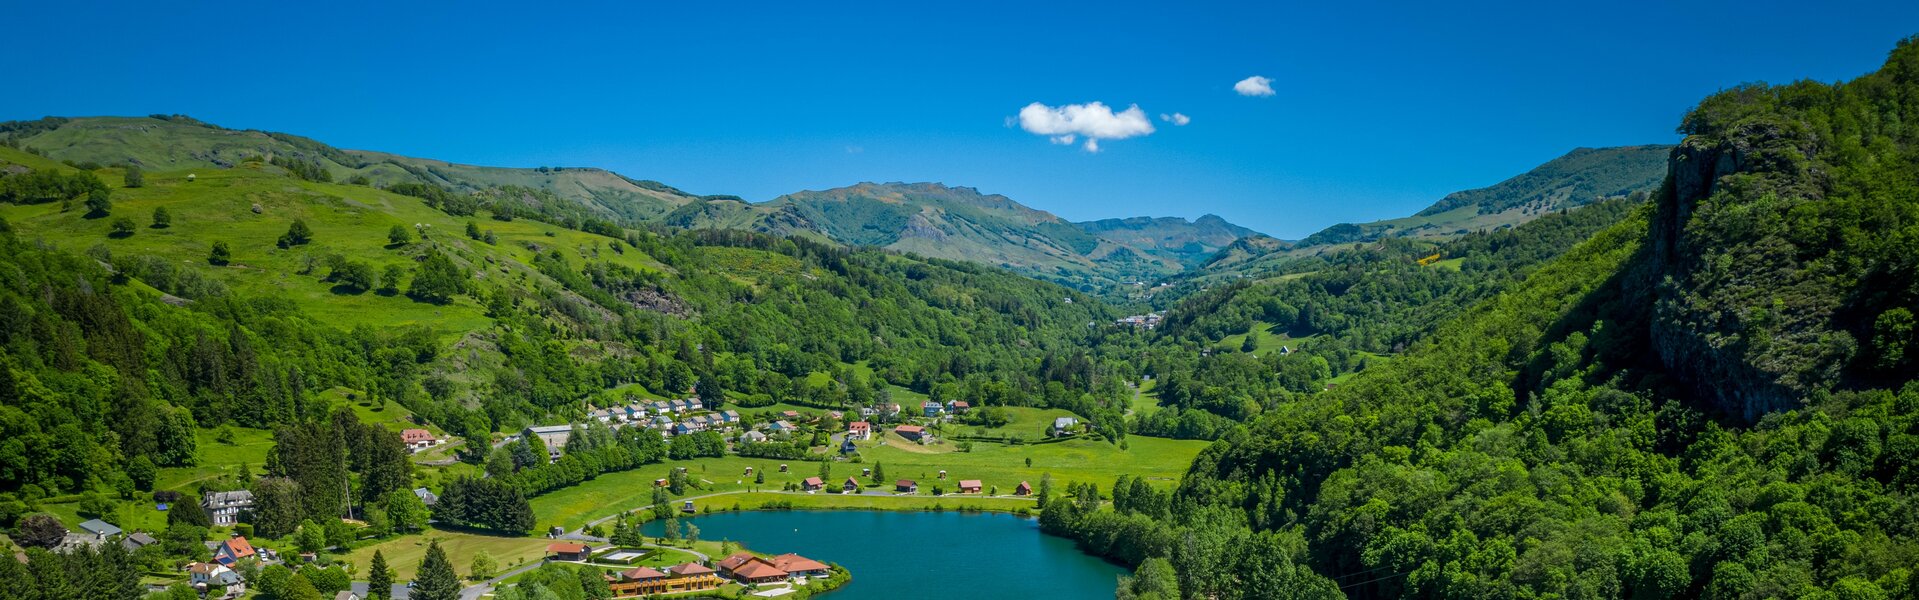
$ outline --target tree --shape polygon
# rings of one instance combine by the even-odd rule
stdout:
[[[878,485],[883,485],[885,482],[885,477],[883,467],[883,463],[876,462],[872,470],[872,481]]]
[[[218,266],[223,266],[228,264],[231,258],[230,249],[227,243],[223,241],[214,241],[208,259],[208,263]]]
[[[151,459],[142,454],[129,461],[125,470],[136,489],[143,491],[152,491],[157,470]]]
[[[370,562],[368,577],[369,586],[367,600],[390,600],[393,583],[393,573],[380,550],[376,550]]]
[[[385,269],[380,281],[379,293],[390,295],[399,293],[406,275],[406,268],[399,264],[389,264]]]
[[[582,600],[609,600],[614,597],[608,582],[599,569],[582,568],[577,570],[577,575],[582,592]]]
[[[317,553],[327,548],[328,542],[325,530],[321,525],[309,519],[301,523],[294,537],[294,542],[297,549],[303,552]]]
[[[197,500],[192,498],[184,498],[179,501],[170,504],[167,511],[168,525],[187,525],[205,528],[211,526],[209,518]]]
[[[294,532],[305,517],[301,501],[301,486],[291,479],[283,477],[263,477],[254,482],[252,489],[255,501],[252,523],[258,536],[269,538],[281,537]]]
[[[88,210],[86,218],[99,218],[111,215],[112,205],[110,191],[103,187],[90,190],[84,203],[84,207]]]
[[[437,304],[445,304],[451,302],[454,296],[465,292],[469,276],[442,253],[436,251],[430,253],[416,270],[412,283],[408,290],[409,295],[417,300]]]
[[[283,589],[277,596],[277,600],[321,600],[325,598],[311,580],[302,574],[294,573],[287,581]]]
[[[414,581],[415,587],[410,597],[420,600],[458,600],[461,589],[459,578],[444,551],[435,540],[431,542]]]
[[[371,266],[365,263],[357,261],[347,261],[337,266],[330,274],[329,278],[346,287],[361,291],[372,290],[376,285],[376,276]]]
[[[50,549],[60,544],[68,531],[55,517],[42,513],[26,516],[17,527],[18,533],[14,541],[26,547]]]
[[[477,241],[481,240],[482,236],[481,230],[477,226],[476,222],[472,221],[467,221],[465,228],[465,234],[471,239]]]
[[[130,236],[134,234],[137,227],[132,219],[125,217],[120,217],[111,222],[110,227],[110,236],[118,238],[122,238]]]
[[[152,214],[152,228],[162,229],[170,227],[171,223],[171,216],[169,211],[164,206],[155,208]]]
[[[474,555],[470,567],[470,574],[469,579],[475,581],[483,581],[491,578],[496,574],[498,566],[495,560],[486,551],[480,551]]]
[[[409,490],[395,490],[388,493],[384,501],[386,514],[394,531],[401,534],[422,531],[430,515],[430,511],[423,501]]]
[[[139,188],[144,187],[144,175],[142,169],[136,165],[129,165],[125,167],[124,183],[127,188]]]
[[[389,229],[388,238],[391,245],[396,246],[405,245],[411,241],[411,235],[404,225],[395,224]]]
[[[290,225],[288,231],[279,238],[278,246],[284,249],[306,244],[311,242],[313,233],[309,226],[301,219],[295,219]]]
[[[324,527],[326,542],[329,547],[336,548],[344,548],[354,540],[357,535],[356,528],[342,520],[329,520]]]

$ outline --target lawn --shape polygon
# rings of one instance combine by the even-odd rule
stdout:
[[[1131,409],[1136,415],[1143,416],[1150,415],[1160,408],[1159,399],[1157,391],[1157,379],[1147,379],[1137,388],[1130,404]]]
[[[1080,418],[1074,413],[1065,409],[1049,408],[1015,407],[995,407],[1011,418],[1006,425],[988,428],[957,422],[941,426],[945,435],[976,435],[990,437],[1001,437],[1018,436],[1029,441],[1036,441],[1044,438],[1054,420],[1059,417],[1067,417]]]
[[[927,498],[936,484],[953,491],[960,479],[981,479],[984,484],[1008,495],[1023,480],[1037,487],[1042,476],[1050,473],[1061,489],[1069,482],[1095,483],[1106,490],[1120,474],[1144,476],[1162,486],[1172,487],[1208,442],[1129,436],[1127,450],[1101,440],[1081,439],[1049,444],[1007,445],[976,442],[973,452],[958,452],[954,444],[924,448],[908,445],[895,438],[885,447],[871,441],[861,442],[863,462],[833,462],[828,484],[834,485],[878,463],[889,480],[916,479]],[[557,525],[571,530],[599,518],[651,504],[653,481],[667,476],[670,468],[684,466],[697,478],[713,482],[703,490],[690,490],[687,497],[757,488],[771,491],[819,474],[819,462],[789,461],[789,473],[778,473],[778,460],[731,456],[648,465],[634,470],[604,475],[585,483],[531,499],[540,530]],[[797,502],[830,502],[850,498],[831,493],[812,496],[791,496]],[[757,485],[743,471],[750,466],[766,474],[765,483]],[[727,507],[734,501],[729,497],[713,500]],[[949,471],[947,481],[937,480],[939,470]]]
[[[928,495],[902,496],[877,496],[873,495],[821,493],[811,494],[757,492],[743,492],[696,502],[696,506],[703,504],[712,506],[716,511],[731,510],[757,510],[769,503],[800,510],[815,509],[850,509],[906,511],[947,510],[997,511],[1014,512],[1023,509],[1036,509],[1034,499],[1020,498],[949,495],[936,497]],[[880,488],[890,492],[892,485],[890,481]],[[1000,490],[1002,494],[1012,494],[1009,486]]]
[[[430,530],[422,534],[408,535],[357,548],[346,556],[346,560],[362,568],[371,563],[371,557],[376,550],[381,552],[389,565],[397,572],[397,581],[411,580],[424,558],[430,541],[437,540],[458,572],[463,576],[467,574],[474,556],[483,551],[491,555],[499,566],[500,573],[524,564],[543,560],[549,539],[534,537],[498,537],[456,531]]]
[[[240,464],[246,464],[257,475],[262,471],[267,455],[273,447],[271,434],[268,430],[237,427],[225,429],[232,432],[232,443],[218,441],[221,429],[200,429],[196,432],[198,465],[189,467],[161,468],[156,483],[156,489],[169,489],[191,494],[196,484],[207,479],[234,474]]]
[[[1255,338],[1256,348],[1254,352],[1262,355],[1267,351],[1276,350],[1284,346],[1296,347],[1307,338],[1295,338],[1280,330],[1272,324],[1256,321],[1247,333],[1228,335],[1213,346],[1216,347],[1236,351],[1241,348],[1247,336],[1251,335]]]

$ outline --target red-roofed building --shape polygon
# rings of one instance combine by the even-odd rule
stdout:
[[[857,479],[849,476],[843,483],[842,487],[842,491],[846,493],[854,493],[858,492],[861,486]]]
[[[898,480],[896,483],[896,492],[910,494],[917,493],[917,483],[912,480]]]
[[[670,567],[667,571],[666,584],[669,592],[693,591],[711,589],[719,587],[723,582],[717,574],[715,570],[696,563],[685,563]]]
[[[983,486],[981,480],[961,480],[959,483],[959,492],[963,494],[976,494],[982,492]]]
[[[1025,496],[1030,495],[1034,492],[1032,487],[1027,481],[1022,481],[1015,489],[1014,494],[1017,496]]]
[[[916,425],[900,425],[895,428],[895,433],[908,440],[917,441],[921,440],[924,435],[924,428]]]
[[[404,429],[401,433],[403,441],[410,451],[416,451],[437,445],[441,441],[426,429]]]
[[[970,409],[970,402],[956,400],[948,403],[949,412],[960,414],[967,413]]]
[[[257,553],[245,537],[233,536],[219,545],[214,551],[214,560],[223,565],[230,566],[239,561],[244,559],[256,557]]]
[[[609,588],[616,597],[627,597],[665,593],[668,589],[666,573],[647,567],[636,567],[608,577]]]
[[[818,477],[808,477],[802,481],[802,487],[804,491],[817,491],[823,488],[823,481]]]
[[[718,563],[720,573],[743,583],[766,583],[783,580],[788,577],[788,573],[766,559],[743,552],[728,557]]]
[[[770,562],[776,567],[792,575],[813,577],[826,576],[831,569],[827,565],[796,554],[789,553],[773,557]]]
[[[547,548],[548,560],[573,561],[585,561],[591,553],[591,547],[585,544],[566,542],[551,543]]]
[[[871,434],[871,424],[865,421],[856,421],[848,424],[848,439],[853,439],[864,440],[869,438]]]

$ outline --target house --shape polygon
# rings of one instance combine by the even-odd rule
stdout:
[[[401,438],[410,451],[416,451],[429,448],[437,444],[441,441],[426,429],[412,428],[401,431]]]
[[[123,548],[130,552],[134,552],[158,542],[150,535],[144,532],[136,532],[127,536],[120,541]]]
[[[620,572],[608,577],[609,588],[616,597],[630,597],[663,593],[667,591],[667,574],[651,568],[642,566]]]
[[[801,417],[801,413],[793,410],[785,410],[779,414],[785,419],[793,419],[797,420]]]
[[[817,577],[826,576],[831,569],[827,565],[799,555],[789,553],[773,557],[771,561],[774,566],[794,576]]]
[[[257,557],[257,552],[245,537],[236,535],[220,543],[214,550],[214,560],[220,564],[230,566],[241,560]]]
[[[686,405],[689,410],[701,410],[704,408],[702,399],[696,397],[693,397],[685,399]]]
[[[925,431],[923,427],[912,425],[901,425],[895,428],[895,433],[902,437],[912,441],[921,441],[925,434]]]
[[[1014,494],[1017,496],[1027,496],[1033,494],[1033,488],[1028,482],[1022,481],[1015,489]]]
[[[769,431],[776,433],[790,433],[796,431],[797,427],[785,420],[776,420],[768,426]]]
[[[548,449],[550,453],[556,454],[562,450],[570,438],[573,425],[561,425],[533,426],[523,429],[522,436],[527,438],[538,437]]]
[[[842,487],[842,491],[846,493],[854,493],[859,491],[860,485],[857,479],[849,476],[843,483]]]
[[[248,518],[254,505],[252,492],[245,490],[224,492],[214,492],[205,494],[202,504],[213,526],[230,526]]]
[[[786,579],[789,575],[787,571],[778,567],[770,560],[745,553],[739,553],[728,557],[718,563],[719,572],[744,584],[772,583]]]
[[[871,434],[871,424],[865,421],[856,421],[848,424],[848,432],[847,439],[855,439],[862,440],[869,439]]]
[[[763,433],[756,431],[748,431],[740,435],[739,440],[743,443],[762,443],[767,440],[767,436]]]
[[[843,420],[845,416],[843,412],[836,410],[831,410],[826,413],[829,418],[836,420]]]
[[[334,597],[334,600],[362,600],[361,596],[349,590],[339,591]]]
[[[857,410],[862,418],[870,418],[878,415],[879,411],[871,407],[863,406]]]
[[[930,418],[940,416],[945,409],[940,403],[930,400],[926,400],[922,405],[923,416]]]
[[[203,588],[217,586],[228,588],[228,593],[243,592],[242,579],[238,573],[225,565],[214,563],[205,563],[195,562],[188,564],[189,584],[197,588]],[[235,586],[241,589],[235,590]]]
[[[896,483],[896,493],[901,493],[910,494],[917,493],[917,483],[913,480],[898,480]]]
[[[823,488],[823,481],[818,477],[808,477],[802,481],[802,489],[805,491],[817,491]]]
[[[124,531],[121,528],[98,519],[92,519],[79,524],[79,528],[97,540],[105,540],[111,537],[119,535]]]
[[[961,480],[959,483],[959,493],[964,494],[977,494],[982,492],[983,486],[981,480]]]
[[[412,489],[412,493],[422,501],[426,506],[431,507],[436,506],[438,499],[437,495],[424,487]]]
[[[839,451],[843,454],[853,454],[858,452],[858,448],[853,438],[849,436],[843,440]]]
[[[1052,431],[1053,435],[1064,435],[1070,433],[1073,428],[1077,427],[1078,423],[1077,419],[1073,417],[1057,417],[1052,426]]]
[[[673,426],[669,433],[675,436],[690,434],[696,430],[693,427],[686,423],[681,423]]]
[[[737,423],[741,421],[741,417],[735,410],[728,410],[718,413],[724,423]]]
[[[887,403],[880,406],[880,413],[888,418],[896,417],[902,410],[901,406],[897,403]]]
[[[686,412],[689,408],[687,401],[683,399],[669,401],[669,407],[673,412],[678,413]]]
[[[558,542],[547,545],[548,561],[582,561],[587,560],[591,553],[591,547],[585,544],[572,542]]]
[[[948,403],[947,407],[950,412],[957,414],[964,414],[970,410],[970,403],[966,401],[955,400]]]
[[[719,587],[723,582],[718,576],[715,570],[696,563],[685,563],[671,567],[667,571],[667,578],[668,590],[672,592],[705,590]]]

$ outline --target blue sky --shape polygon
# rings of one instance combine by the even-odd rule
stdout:
[[[959,3],[943,7],[891,2],[817,9],[808,3],[569,4],[351,3],[8,3],[9,20],[46,26],[9,28],[7,73],[0,77],[0,120],[62,115],[185,113],[225,126],[295,132],[339,146],[502,166],[598,166],[708,194],[736,194],[760,202],[786,192],[870,181],[934,181],[978,187],[1075,220],[1136,215],[1197,217],[1208,212],[1280,237],[1297,238],[1332,223],[1404,216],[1455,190],[1489,185],[1578,147],[1674,142],[1673,126],[1699,97],[1743,81],[1844,80],[1877,68],[1898,38],[1919,33],[1919,2],[1688,2],[1379,3]],[[1036,101],[1048,107],[1099,102],[1118,112],[1138,104],[1153,133],[1099,141],[1099,153],[1027,132],[1013,118]],[[1273,96],[1242,97],[1233,84],[1255,74],[1270,78]],[[1191,118],[1183,127],[1158,119],[1176,112]]]

